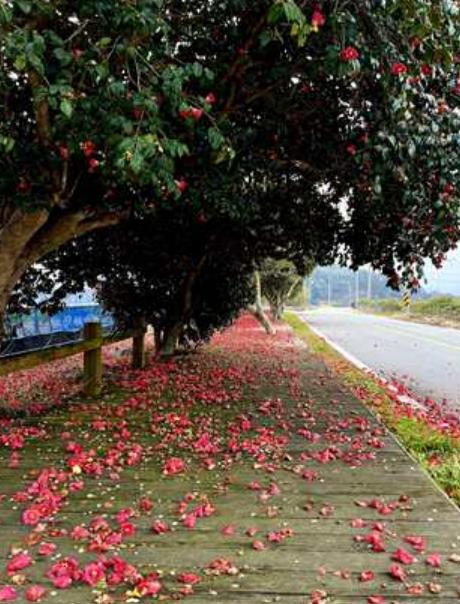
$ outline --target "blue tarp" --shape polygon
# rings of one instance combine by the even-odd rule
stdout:
[[[111,327],[113,324],[113,320],[110,314],[104,312],[100,306],[96,304],[89,305],[69,306],[52,316],[42,313],[35,309],[31,313],[8,318],[8,327],[14,337],[23,337],[46,334],[65,331],[80,331],[86,322],[91,321],[100,321],[104,327]]]
[[[104,312],[98,304],[87,304],[89,305],[68,306],[51,317],[35,309],[28,314],[9,316],[7,320],[7,331],[10,338],[0,346],[0,356],[6,356],[33,349],[38,349],[53,345],[60,344],[81,338],[84,324],[91,321],[99,321],[105,331],[113,329],[114,321],[110,314]]]

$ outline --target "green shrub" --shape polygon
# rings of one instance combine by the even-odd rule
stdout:
[[[445,318],[460,319],[460,299],[452,296],[438,296],[429,299],[416,301],[411,306],[411,313],[427,316],[441,316]]]

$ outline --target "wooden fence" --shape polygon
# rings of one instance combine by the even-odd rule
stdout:
[[[98,396],[101,390],[103,369],[102,358],[102,350],[103,346],[132,337],[132,368],[143,368],[145,364],[145,336],[146,330],[144,326],[140,326],[132,331],[110,336],[104,336],[100,322],[87,322],[84,327],[83,339],[73,343],[52,346],[39,350],[32,350],[11,355],[0,359],[0,376],[17,371],[28,369],[56,360],[72,356],[80,353],[84,353],[83,371],[84,381],[83,389],[85,394],[89,396]]]

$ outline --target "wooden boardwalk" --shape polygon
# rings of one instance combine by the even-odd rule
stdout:
[[[184,362],[181,371],[147,371],[144,384],[132,377],[133,393],[117,389],[99,404],[78,405],[21,424],[44,431],[41,436],[27,438],[18,469],[9,468],[9,451],[1,448],[0,493],[0,584],[16,585],[19,601],[25,601],[26,586],[37,582],[48,590],[44,601],[72,604],[144,601],[141,590],[128,582],[109,587],[100,582],[92,586],[77,578],[69,588],[57,589],[46,575],[52,565],[70,556],[76,558],[82,569],[88,562],[120,556],[144,575],[158,571],[162,589],[157,597],[167,601],[185,597],[192,602],[316,604],[333,603],[452,603],[460,601],[460,517],[457,510],[399,445],[316,358],[286,339],[273,357],[253,355],[249,350],[237,359],[235,350],[226,347],[225,336],[212,349]],[[166,452],[186,458],[189,471],[172,477],[162,475],[160,459],[167,459],[151,424],[163,425],[157,408],[131,404],[132,411],[118,416],[123,425],[100,427],[118,417],[115,409],[135,397],[140,401],[162,399],[162,409],[181,414],[198,376],[214,380],[219,367],[225,367],[225,385],[234,398],[227,403],[203,401],[189,412],[211,428],[214,419],[222,430],[235,429],[235,422],[249,421],[256,430],[247,430],[248,450],[257,441],[258,451],[247,454],[210,453],[207,470],[173,445]],[[135,443],[145,450],[140,463],[115,463],[112,471],[89,476],[82,465],[74,464],[71,478],[55,474],[48,483],[53,493],[62,497],[56,512],[37,525],[23,525],[20,520],[24,510],[40,500],[30,487],[44,469],[69,470],[69,442],[79,442],[96,462],[106,454],[107,443]],[[113,527],[116,513],[132,506],[137,512],[130,519],[136,530],[105,551],[101,543],[111,530],[100,528],[80,540],[71,535],[76,526],[92,527],[101,516]],[[25,550],[32,556],[33,564],[8,576],[4,568],[13,555]],[[199,516],[193,529],[184,526],[184,513],[198,505],[209,505],[209,515]],[[416,558],[408,566],[391,559],[400,547]],[[178,402],[172,385],[178,385],[185,368],[187,385]],[[402,582],[388,573],[395,562],[406,574]],[[194,573],[202,579],[192,589],[181,574]],[[170,530],[161,535],[151,531],[153,523],[167,523]],[[38,553],[43,541],[57,548],[47,556]],[[137,511],[143,498],[153,501],[153,510]],[[189,500],[178,514],[177,507],[189,492]],[[417,551],[417,542],[425,542],[424,551]],[[426,563],[430,560],[441,563],[437,568]],[[126,378],[121,371],[117,378],[119,383]]]

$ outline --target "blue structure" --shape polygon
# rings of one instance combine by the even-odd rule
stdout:
[[[97,304],[86,304],[88,305],[67,306],[57,313],[51,316],[40,312],[39,310],[35,309],[29,314],[10,316],[7,321],[7,327],[14,338],[28,337],[33,336],[51,334],[57,332],[80,332],[87,321],[99,321],[104,328],[108,329],[112,328],[114,323],[111,315],[107,313]]]

